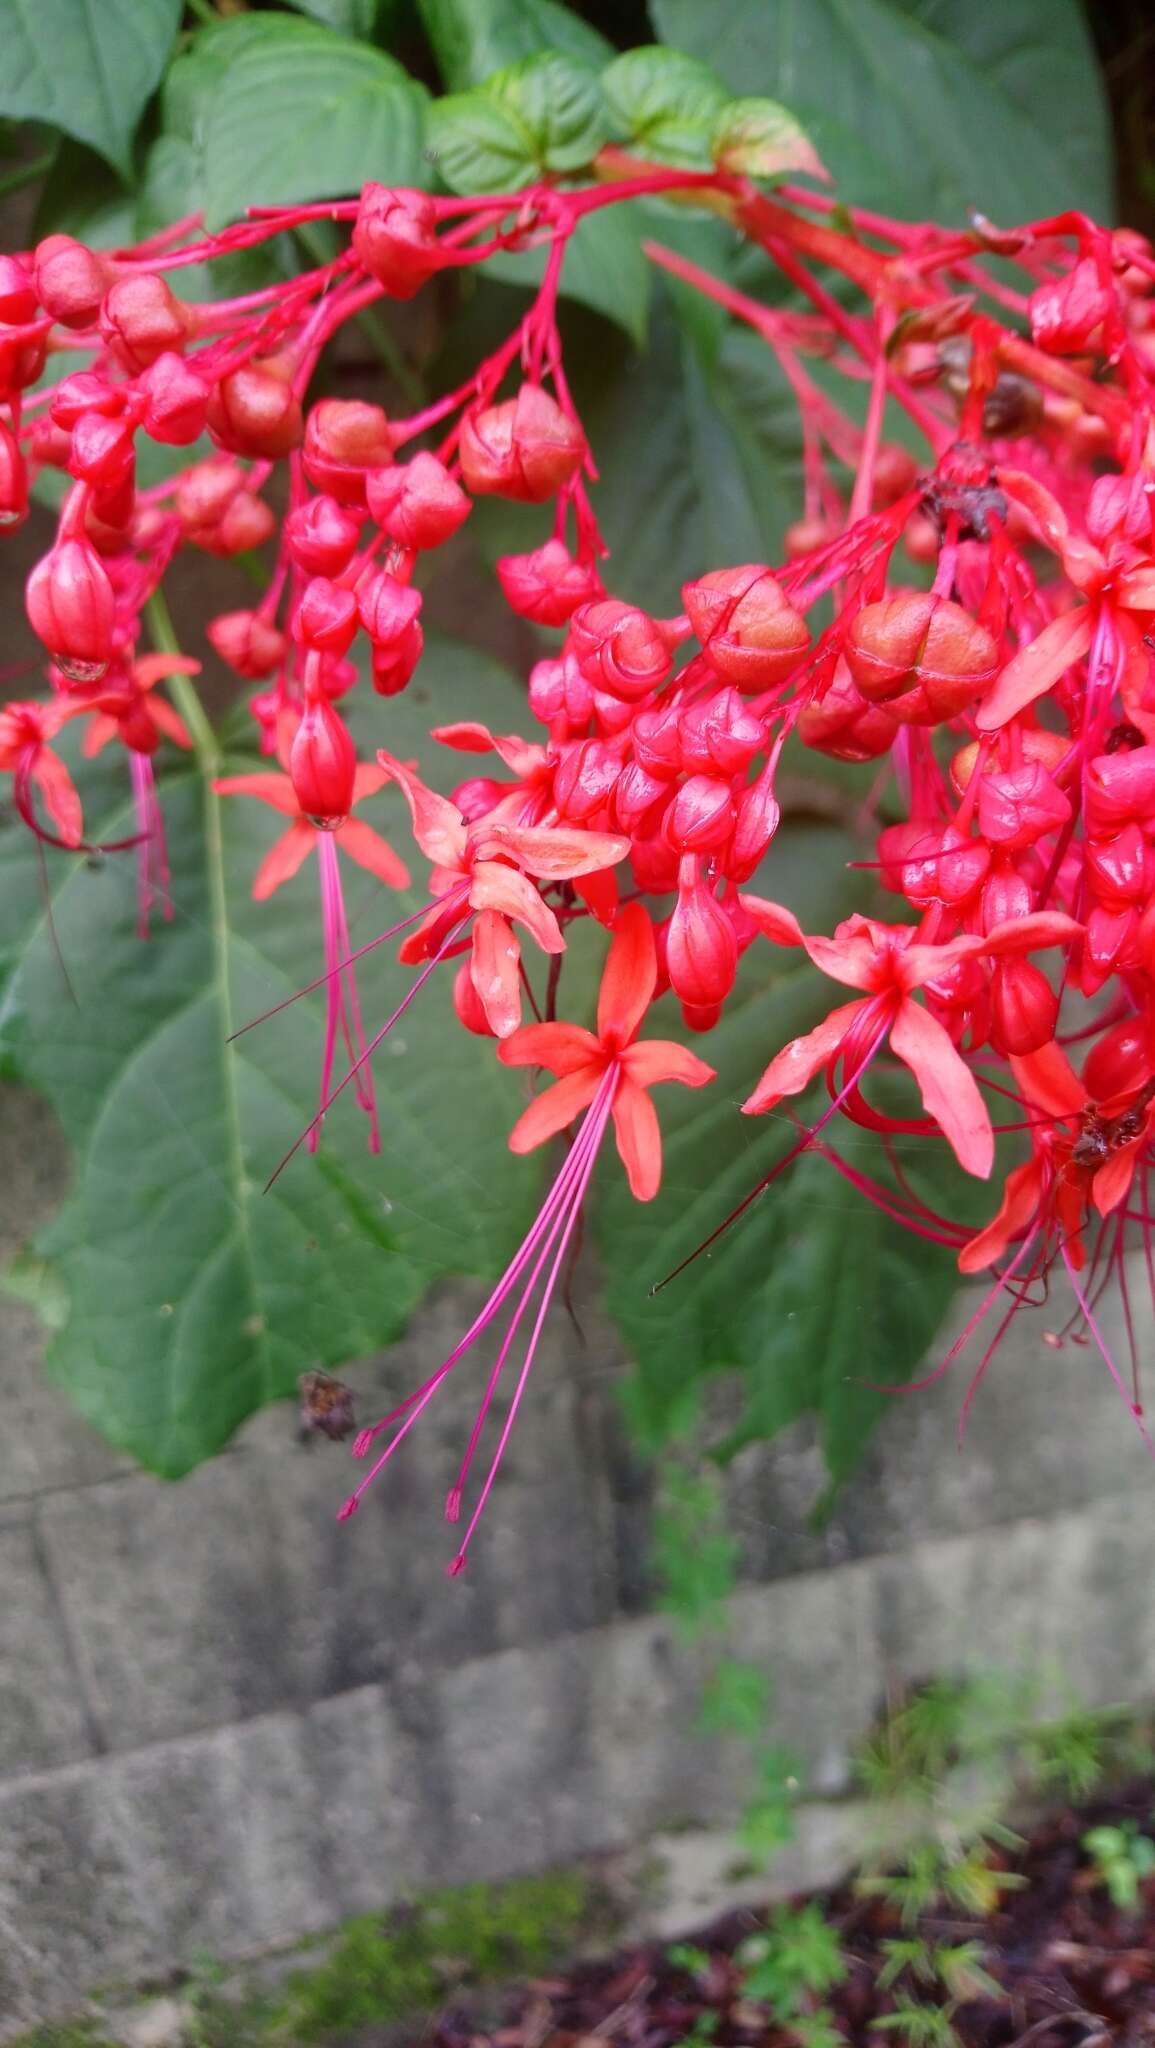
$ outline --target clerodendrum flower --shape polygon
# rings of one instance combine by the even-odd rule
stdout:
[[[792,1040],[773,1058],[743,1108],[748,1115],[767,1112],[785,1097],[801,1093],[824,1068],[830,1081],[840,1059],[857,1081],[888,1037],[891,1050],[912,1072],[929,1117],[944,1135],[964,1169],[981,1178],[989,1177],[994,1161],[994,1138],[989,1114],[971,1070],[939,1020],[914,995],[965,958],[1030,952],[1075,938],[1081,927],[1062,913],[1036,913],[997,925],[988,935],[962,936],[940,945],[920,942],[916,927],[891,925],[857,914],[838,925],[832,938],[805,935],[791,912],[752,895],[743,895],[740,902],[767,935],[780,944],[803,946],[814,963],[834,980],[869,993],[835,1009],[812,1031]]]
[[[340,1513],[353,1514],[367,1486],[392,1456],[447,1376],[516,1292],[515,1305],[491,1371],[446,1510],[450,1522],[459,1520],[463,1487],[517,1333],[540,1286],[540,1298],[490,1466],[449,1572],[461,1572],[523,1398],[545,1318],[568,1252],[605,1133],[612,1119],[619,1153],[635,1197],[648,1201],[657,1193],[661,1172],[660,1130],[647,1090],[663,1080],[698,1088],[715,1077],[712,1069],[679,1043],[636,1038],[658,982],[653,927],[643,906],[631,903],[619,912],[601,983],[596,1033],[561,1022],[531,1025],[514,1032],[500,1047],[500,1058],[509,1066],[540,1066],[560,1077],[522,1113],[509,1139],[514,1152],[528,1152],[582,1118],[566,1158],[528,1234],[473,1323],[448,1358],[406,1401],[357,1439],[353,1455],[364,1458],[382,1433],[391,1430],[387,1443]]]
[[[323,1112],[331,1100],[331,1079],[338,1040],[345,1045],[357,1101],[370,1120],[369,1147],[379,1151],[377,1112],[353,964],[338,856],[338,848],[388,886],[402,889],[409,881],[408,869],[386,841],[363,820],[347,817],[331,826],[317,824],[302,809],[289,774],[260,771],[218,778],[214,783],[217,793],[254,796],[293,821],[262,860],[252,885],[253,898],[263,901],[292,877],[315,849],[318,858],[326,971],[327,1015],[320,1085],[320,1108],[307,1133],[308,1148],[316,1150]],[[353,784],[354,804],[379,791],[389,778],[383,769],[358,763]]]

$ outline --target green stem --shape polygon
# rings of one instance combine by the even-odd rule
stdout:
[[[55,151],[49,151],[17,167],[0,178],[0,198],[33,182],[49,169],[54,159]]]
[[[173,701],[188,729],[199,768],[207,778],[216,773],[220,764],[220,751],[217,736],[208,718],[191,678],[183,674],[175,673],[165,678]],[[158,651],[173,654],[181,652],[165,596],[159,587],[148,600],[145,609],[152,640]]]

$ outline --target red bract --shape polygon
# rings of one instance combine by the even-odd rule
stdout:
[[[29,622],[64,675],[75,683],[89,683],[102,677],[112,657],[115,599],[109,578],[93,548],[81,539],[65,539],[31,571],[25,591]]]
[[[364,187],[352,236],[353,249],[365,270],[395,299],[410,299],[439,267],[441,260],[436,241],[436,208],[427,194],[408,188],[390,188],[371,182]]]
[[[428,549],[441,545],[459,529],[471,510],[469,499],[440,460],[424,450],[405,463],[371,471],[366,480],[366,494],[369,514],[395,542],[408,549]]]

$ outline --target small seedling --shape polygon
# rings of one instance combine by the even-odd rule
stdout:
[[[1097,1879],[1106,1889],[1114,1905],[1124,1912],[1134,1912],[1140,1904],[1142,1884],[1155,1872],[1155,1841],[1140,1832],[1136,1820],[1128,1819],[1117,1825],[1104,1824],[1088,1830],[1082,1837],[1082,1846],[1091,1858]]]

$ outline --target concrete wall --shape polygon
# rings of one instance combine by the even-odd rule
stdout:
[[[34,1320],[9,1302],[0,1332],[0,2035],[75,2003],[90,1986],[155,1978],[181,1962],[254,1955],[431,1884],[508,1873],[646,1842],[667,1831],[668,1889],[650,1904],[655,1923],[669,1928],[710,1907],[727,1846],[717,1832],[741,1796],[740,1761],[694,1731],[694,1657],[646,1607],[647,1486],[622,1442],[611,1392],[622,1361],[592,1302],[583,1311],[586,1343],[556,1318],[468,1576],[448,1583],[440,1504],[469,1422],[471,1389],[448,1390],[353,1523],[332,1520],[348,1474],[341,1449],[300,1445],[288,1406],[265,1412],[227,1454],[175,1487],[143,1477],[81,1425],[43,1375]],[[799,1751],[823,1800],[846,1792],[848,1753],[892,1681],[973,1663],[1058,1669],[1092,1700],[1155,1693],[1152,1472],[1092,1352],[1046,1350],[1025,1325],[992,1372],[961,1455],[953,1439],[959,1384],[901,1402],[875,1455],[820,1534],[805,1519],[822,1476],[805,1432],[741,1458],[732,1479],[747,1582],[734,1601],[735,1641],[774,1678],[778,1735]],[[6,1256],[51,1202],[64,1162],[43,1112],[13,1090],[0,1090]],[[444,1354],[477,1295],[447,1289],[393,1352],[350,1373],[368,1416]],[[844,1855],[850,1815],[822,1803],[809,1811],[786,1880],[822,1876]]]

